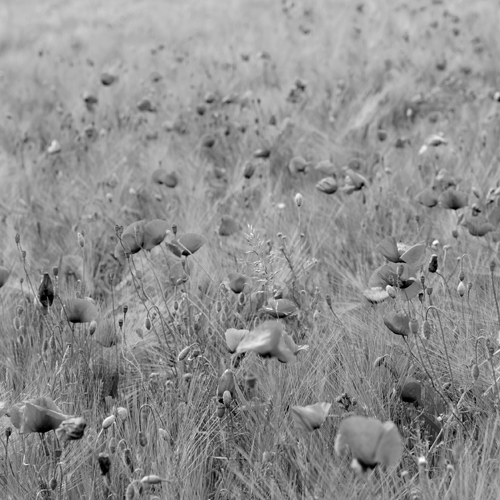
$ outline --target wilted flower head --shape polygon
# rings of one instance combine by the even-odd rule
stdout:
[[[324,422],[331,406],[331,403],[321,402],[323,403],[317,403],[313,405],[303,406],[292,406],[291,408],[293,421],[296,427],[300,430],[311,432],[319,428]]]
[[[71,440],[80,440],[83,436],[86,425],[87,425],[85,421],[82,417],[71,417],[70,419],[64,420],[56,430],[56,434],[59,439],[64,442]]]
[[[362,416],[352,416],[345,419],[341,422],[335,443],[335,450],[337,454],[343,456],[350,449],[353,458],[361,465],[362,469],[373,468],[378,464],[389,466],[396,466],[401,458],[403,449],[402,440],[398,430],[394,423],[389,421],[384,423],[376,419]]]

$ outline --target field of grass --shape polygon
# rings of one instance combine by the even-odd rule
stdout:
[[[11,500],[38,499],[270,499],[498,499],[500,492],[499,347],[500,135],[500,2],[491,0],[358,0],[273,1],[115,0],[3,0],[0,13],[0,497]],[[350,464],[381,448],[382,438],[356,428],[347,454],[337,454],[340,423],[354,414],[395,423],[400,444],[390,452],[397,462],[358,473]],[[194,243],[202,246],[189,256],[177,255]]]

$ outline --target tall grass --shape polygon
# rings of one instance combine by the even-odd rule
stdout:
[[[497,499],[500,491],[498,449],[498,267],[498,228],[480,238],[471,235],[454,211],[420,206],[414,197],[444,169],[485,215],[496,205],[499,119],[498,3],[488,1],[466,2],[279,2],[31,2],[23,0],[0,6],[8,22],[0,30],[0,228],[0,263],[12,272],[0,293],[1,313],[0,413],[21,401],[49,395],[65,414],[83,416],[88,425],[83,439],[62,446],[52,433],[21,435],[3,415],[0,475],[4,498],[121,498],[143,485],[142,498],[216,499],[231,498],[410,498]],[[391,469],[378,468],[360,479],[333,449],[340,420],[353,413],[396,422],[405,444],[401,465]],[[227,350],[224,334],[228,328],[252,329],[266,319],[261,302],[281,293],[297,302],[299,314],[280,320],[297,343],[310,345],[291,365],[247,355],[238,363]],[[408,303],[401,296],[373,305],[363,295],[372,272],[385,262],[375,246],[388,235],[410,245],[424,240],[428,250],[417,277],[433,290]],[[179,234],[194,232],[206,236],[207,244],[183,262],[190,279],[174,286],[170,279],[180,260],[162,243],[147,254],[143,250],[120,263],[114,256],[118,227],[157,218],[176,226]],[[340,188],[345,184],[343,166],[356,157],[369,184],[357,192],[326,195],[314,186],[324,175],[313,168],[320,160],[332,161]],[[306,436],[293,426],[290,406],[333,402],[328,418],[321,428]],[[90,336],[90,324],[73,325],[66,321],[60,305],[72,297],[91,297],[99,308],[98,329]],[[418,321],[418,334],[404,338],[389,332],[382,319],[393,311],[407,311]],[[238,386],[229,410],[219,417],[215,389],[225,369],[233,369]],[[46,271],[57,285],[55,302],[44,315],[37,302],[39,279]],[[222,284],[234,270],[251,278],[243,300]],[[401,389],[410,377],[422,384],[422,400],[417,406],[401,401]],[[173,189],[153,183],[150,175],[159,167],[178,172],[179,184]],[[223,214],[234,216],[243,229],[230,237],[218,236],[218,225]],[[418,154],[428,135],[442,132],[448,143]],[[296,155],[311,163],[305,174],[291,174],[287,164]],[[140,479],[152,473],[167,481],[146,488]],[[103,70],[119,76],[111,87],[99,83]],[[85,91],[97,95],[98,103],[89,111],[82,98]],[[147,96],[157,111],[139,112],[137,103]],[[98,457],[109,454],[111,471],[102,476]],[[439,275],[426,269],[432,252],[438,254]],[[249,160],[257,169],[249,180],[242,175]],[[254,390],[244,385],[249,371],[258,379]],[[60,154],[46,153],[53,139],[61,144]],[[101,422],[112,414],[117,422],[103,431]],[[466,292],[461,298],[457,290],[461,270]],[[212,148],[202,145],[207,133],[216,140]],[[269,149],[269,158],[255,158],[257,149]],[[304,199],[299,208],[293,200],[298,191]],[[189,354],[179,362],[178,354],[189,345]],[[205,103],[207,92],[215,94],[215,103]],[[85,235],[81,248],[76,233]]]

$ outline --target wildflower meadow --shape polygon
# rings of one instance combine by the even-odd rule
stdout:
[[[106,0],[3,0],[0,11],[0,499],[11,500],[331,500],[497,500],[500,496],[500,61],[500,2],[491,0],[239,0]]]

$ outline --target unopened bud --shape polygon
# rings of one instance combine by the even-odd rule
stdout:
[[[112,426],[115,422],[116,419],[115,415],[111,415],[109,416],[103,420],[102,424],[102,428],[103,430],[107,429]]]
[[[16,233],[15,238],[15,242],[18,246],[20,243],[20,234],[18,233]]]
[[[54,477],[52,477],[49,484],[50,489],[53,491],[57,488],[58,483],[56,478]]]
[[[475,381],[478,380],[480,374],[480,370],[478,365],[475,363],[474,363],[471,370],[471,374],[472,376]]]
[[[187,346],[180,351],[177,357],[177,361],[179,362],[185,359],[189,353],[191,346]]]
[[[461,269],[459,275],[459,279],[460,281],[464,281],[465,277],[465,273],[464,273],[463,269]]]
[[[461,298],[462,297],[463,297],[466,291],[466,288],[463,282],[464,281],[460,281],[458,286],[457,288],[457,292]]]
[[[122,329],[124,322],[123,318],[119,318],[118,321],[118,325],[120,329]]]
[[[415,318],[411,318],[409,322],[409,324],[410,332],[413,334],[417,334],[419,329],[419,324],[417,319]]]
[[[52,273],[54,277],[57,277],[59,272],[59,270],[58,266],[54,266],[52,269]]]
[[[89,334],[92,335],[95,333],[97,327],[97,323],[94,319],[90,324],[89,327]]]
[[[175,236],[177,233],[178,228],[177,224],[173,223],[171,227],[173,235]]]
[[[429,262],[428,270],[430,273],[434,273],[437,271],[438,267],[438,256],[435,254],[434,253],[431,257],[430,264]]]
[[[427,320],[426,319],[423,323],[422,328],[422,333],[424,338],[428,340],[430,338],[431,334],[431,326],[429,321]]]
[[[225,407],[229,409],[232,401],[232,397],[230,392],[227,389],[223,394],[223,402]]]
[[[151,330],[151,320],[148,318],[146,318],[145,323],[145,327],[148,331]]]
[[[454,238],[458,238],[458,233],[457,229],[453,229],[452,231],[452,235]]]
[[[303,197],[301,193],[297,193],[294,198],[295,204],[300,208],[303,202]]]
[[[127,313],[128,311],[128,305],[126,304],[124,304],[122,308],[123,313],[124,317]]]
[[[117,446],[117,441],[115,437],[112,437],[109,442],[108,447],[109,450],[111,454],[114,454],[116,452]]]
[[[404,267],[402,265],[398,265],[396,271],[397,271],[397,275],[400,279],[404,272]]]
[[[142,431],[140,431],[138,436],[139,440],[139,443],[141,447],[145,447],[147,445],[148,441],[146,434]]]
[[[77,239],[79,244],[81,248],[84,248],[85,244],[85,239],[83,235],[79,232],[77,234]]]
[[[390,297],[394,299],[396,298],[396,292],[395,288],[391,285],[387,285],[386,287],[386,291],[389,296]]]
[[[494,260],[493,259],[490,263],[490,271],[493,272],[495,270],[496,266],[496,261]]]

